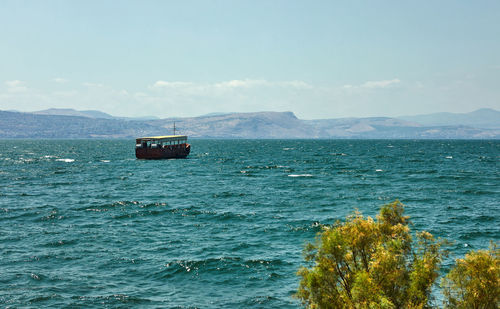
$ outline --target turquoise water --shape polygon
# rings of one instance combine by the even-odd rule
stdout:
[[[301,253],[304,243],[313,240],[321,224],[330,224],[357,209],[368,215],[374,215],[382,204],[398,199],[404,203],[413,223],[412,230],[425,230],[454,241],[451,257],[446,263],[472,249],[486,248],[490,240],[500,240],[500,141],[278,140],[191,140],[192,151],[188,159],[155,161],[135,160],[133,140],[2,140],[0,144],[0,306],[25,307],[83,307],[246,308],[296,308],[300,304],[291,297],[299,284],[295,273],[303,261]]]

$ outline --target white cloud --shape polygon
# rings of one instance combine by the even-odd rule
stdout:
[[[193,83],[187,82],[173,82],[158,80],[150,87],[155,88],[180,88],[189,87],[193,85]]]
[[[295,80],[297,81],[290,81],[278,83],[285,87],[291,87],[299,89],[312,89],[313,87],[313,86],[305,82]]]
[[[162,88],[175,89],[189,89],[190,91],[197,90],[204,93],[211,91],[246,89],[258,87],[285,87],[301,89],[309,89],[313,88],[311,85],[303,81],[281,81],[273,82],[265,80],[259,80],[245,79],[243,80],[234,80],[211,83],[194,83],[190,82],[168,81],[159,80],[149,87],[151,89],[158,89]]]
[[[223,82],[216,83],[214,86],[218,88],[240,88],[263,87],[287,87],[303,89],[309,89],[313,87],[311,85],[303,81],[296,81],[298,80],[290,81],[279,81],[275,82],[264,80],[254,80],[246,79],[244,80],[234,80]]]
[[[247,88],[259,86],[265,86],[269,84],[270,83],[264,80],[251,80],[247,79],[245,80],[234,80],[222,82],[214,84],[215,87],[220,88]]]
[[[137,106],[147,106],[151,110],[163,111],[178,116],[190,116],[216,112],[231,112],[235,110],[250,112],[262,110],[293,110],[292,105],[302,97],[316,90],[312,85],[300,80],[280,81],[270,81],[262,79],[235,79],[226,81],[212,82],[187,82],[158,80],[141,91],[134,92],[133,97],[137,102]]]
[[[13,80],[9,81],[5,81],[5,84],[8,86],[6,87],[12,88],[21,86],[25,83],[23,81],[17,80]]]
[[[373,81],[368,81],[361,85],[361,87],[370,88],[384,88],[400,83],[400,80],[396,78],[396,79],[389,80]]]
[[[238,99],[240,99],[244,96],[255,94],[255,91],[266,92],[272,92],[292,90],[304,90],[314,88],[309,84],[302,81],[278,81],[274,82],[265,80],[244,79],[242,80],[233,80],[211,83],[200,83],[158,80],[147,88],[153,91],[151,95],[168,97],[170,100],[174,97],[184,98],[188,97],[217,98],[233,96],[239,96]]]
[[[67,80],[66,79],[59,77],[55,77],[57,78],[53,78],[52,81],[58,83],[62,84],[67,82]]]
[[[5,81],[5,85],[7,86],[7,91],[14,93],[25,92],[29,89],[25,86],[25,82],[18,80],[12,80],[10,81]]]
[[[355,85],[347,84],[342,86],[341,88],[344,89],[357,89],[366,88],[370,89],[381,88],[387,88],[400,83],[401,82],[400,80],[396,78],[397,79],[388,80],[372,81],[368,81],[360,85]]]
[[[280,111],[294,111],[299,118],[308,119],[337,117],[415,114],[424,112],[421,102],[430,102],[424,107],[430,111],[434,108],[435,94],[441,94],[440,100],[448,104],[450,93],[433,86],[427,81],[413,81],[403,82],[396,78],[391,80],[363,81],[358,84],[332,85],[316,85],[298,80],[272,81],[261,79],[237,79],[214,82],[197,82],[157,80],[148,85],[139,86],[135,89],[116,87],[90,82],[80,83],[80,87],[74,88],[69,83],[57,85],[56,89],[38,88],[19,80],[4,81],[0,88],[0,109],[22,109],[26,111],[40,110],[52,107],[83,109],[96,109],[118,116],[138,116],[155,115],[159,117],[185,117],[217,112],[252,112],[265,110]],[[461,90],[466,88],[453,84],[456,89],[456,97],[468,93]],[[485,99],[497,97],[495,93]]]

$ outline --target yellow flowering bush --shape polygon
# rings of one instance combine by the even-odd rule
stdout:
[[[466,254],[464,259],[457,259],[456,264],[442,281],[441,285],[446,299],[445,308],[470,308],[495,309],[500,308],[500,250],[493,242],[488,250],[483,250],[473,251]]]
[[[431,289],[438,277],[439,268],[445,253],[442,247],[445,241],[436,239],[428,232],[418,232],[413,240],[408,226],[409,222],[408,217],[403,215],[404,205],[398,201],[383,205],[377,218],[363,217],[358,211],[347,217],[345,222],[337,222],[332,226],[323,228],[314,244],[307,244],[304,253],[309,267],[302,267],[298,272],[300,283],[296,295],[307,308],[431,308]],[[470,252],[462,259],[457,260],[456,264],[442,281],[445,308],[468,308],[495,309],[500,308],[500,250],[493,243],[489,249]]]
[[[307,244],[305,251],[306,259],[311,267],[302,267],[297,274],[301,277],[300,285],[296,296],[309,308],[424,308],[428,306],[431,288],[438,275],[438,268],[442,258],[441,242],[434,239],[432,235],[426,232],[418,233],[416,243],[412,245],[412,239],[408,225],[408,217],[403,216],[404,206],[398,201],[382,206],[379,214],[375,220],[370,217],[365,218],[358,212],[348,217],[345,222],[338,222],[331,227],[325,228],[318,238],[316,244]]]

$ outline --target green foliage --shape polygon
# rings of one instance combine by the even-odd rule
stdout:
[[[429,308],[429,299],[432,285],[438,276],[438,268],[443,256],[441,248],[442,242],[435,240],[431,234],[424,232],[416,234],[417,241],[414,248],[408,224],[408,217],[403,216],[404,206],[398,201],[383,206],[375,221],[370,217],[365,218],[358,211],[348,217],[345,222],[338,222],[331,227],[325,228],[317,239],[316,244],[307,244],[305,251],[306,261],[310,263],[310,268],[302,267],[297,274],[302,278],[296,296],[309,308]]]
[[[467,254],[464,259],[458,259],[455,266],[451,269],[447,276],[443,279],[441,284],[445,298],[445,308],[490,308],[495,309],[500,307],[500,250],[492,243],[489,250],[484,250],[472,251]]]

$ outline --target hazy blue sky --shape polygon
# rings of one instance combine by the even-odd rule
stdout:
[[[120,116],[193,116],[215,112],[292,111],[300,118],[306,119],[354,116],[393,116],[446,111],[467,112],[483,107],[500,109],[500,1],[273,1],[45,1],[0,1],[0,110],[31,111],[50,108],[96,109]]]

